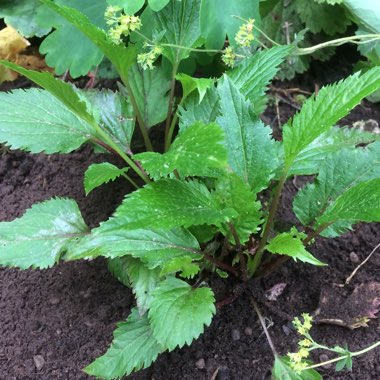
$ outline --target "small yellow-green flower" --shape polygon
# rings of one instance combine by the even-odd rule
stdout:
[[[236,59],[236,55],[232,47],[230,46],[228,46],[224,51],[222,56],[222,60],[226,65],[227,66],[232,68],[234,66]]]
[[[154,46],[149,52],[145,53],[138,54],[137,59],[138,64],[145,70],[148,69],[153,69],[153,65],[156,60],[158,56],[162,54],[162,48],[159,46]]]
[[[312,344],[311,340],[307,339],[304,339],[298,342],[299,346],[308,348],[308,346],[309,348]]]
[[[254,19],[249,19],[246,23],[241,26],[235,37],[235,40],[238,45],[242,47],[249,47],[254,39],[253,30]]]

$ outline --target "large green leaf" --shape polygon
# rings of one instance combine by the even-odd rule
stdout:
[[[335,202],[329,206],[321,217],[317,219],[317,226],[328,224],[341,221],[360,222],[380,222],[380,178],[376,178],[359,184],[351,188],[337,198]]]
[[[220,96],[220,103],[221,115],[217,118],[217,122],[223,129],[225,133],[226,146],[228,150],[228,161],[233,171],[237,174],[247,183],[251,186],[254,192],[258,192],[266,188],[273,175],[274,170],[278,165],[275,142],[271,136],[271,129],[263,124],[254,111],[250,103],[226,75],[223,81],[218,87],[218,91]]]
[[[136,100],[138,108],[147,127],[152,127],[166,119],[169,101],[169,93],[171,85],[171,81],[170,72],[162,65],[150,70],[142,70],[136,63],[129,72],[128,77],[129,84]]]
[[[216,119],[219,114],[219,109],[220,105],[219,96],[215,87],[211,86],[206,92],[202,100],[200,100],[200,95],[196,92],[191,93],[186,99],[182,107],[179,107],[180,123],[180,131],[184,130],[188,127],[198,122],[203,122],[204,124],[208,124],[216,121]]]
[[[68,69],[72,77],[76,78],[82,75],[85,75],[101,62],[103,58],[102,52],[93,44],[89,38],[84,35],[76,28],[65,20],[61,18],[60,23],[56,26],[56,30],[46,37],[40,46],[40,52],[47,55],[45,58],[48,65],[54,67],[56,74],[61,75]],[[95,24],[102,29],[106,28],[106,22],[104,18],[104,13],[107,5],[104,0],[99,0],[95,2],[92,0],[59,0],[58,4],[72,7],[82,12]]]
[[[191,256],[195,259],[201,259],[198,241],[186,230],[180,228],[167,231],[159,229],[138,229],[130,230],[125,227],[126,222],[126,218],[112,218],[92,230],[91,234],[80,240],[76,245],[71,247],[70,251],[65,255],[65,260],[73,260],[83,258],[92,258],[102,255],[111,258],[121,257],[127,255],[138,258],[151,269],[163,265],[167,262],[177,257],[187,256]]]
[[[33,206],[25,212],[23,216],[11,222],[0,222],[0,265],[7,266],[18,267],[22,269],[33,268],[47,268],[53,266],[60,258],[63,253],[79,238],[88,233],[88,229],[83,220],[81,214],[75,201],[68,199],[64,199],[56,198]]]
[[[70,84],[54,78],[53,74],[46,72],[39,72],[32,70],[28,70],[11,62],[5,61],[0,61],[1,64],[22,75],[23,75],[48,91],[65,105],[70,110],[80,118],[86,121],[92,126],[95,122],[93,115],[89,111],[86,103],[79,95]]]
[[[118,207],[115,214],[118,217],[128,216],[130,219],[126,221],[125,227],[129,229],[144,228],[155,228],[170,229],[174,227],[185,227],[204,224],[217,225],[227,221],[232,217],[236,216],[236,211],[230,208],[222,210],[204,184],[200,182],[194,181],[185,182],[174,179],[163,179],[156,182],[149,184],[126,197],[121,206]]]
[[[216,49],[220,49],[224,46],[225,40],[227,35],[231,44],[235,44],[235,36],[243,22],[235,17],[236,16],[246,19],[253,18],[256,22],[260,22],[259,4],[259,0],[251,0],[247,2],[246,0],[236,0],[232,1],[228,0],[202,0],[200,16],[200,20],[202,36],[206,38],[206,48]]]
[[[285,155],[285,165],[289,169],[300,152],[304,149],[323,133],[330,129],[336,122],[346,115],[365,97],[380,88],[380,67],[372,69],[361,75],[357,73],[336,84],[324,87],[319,91],[317,96],[313,96],[305,102],[300,112],[284,126],[283,136]]]
[[[126,321],[118,324],[117,328],[114,332],[114,337],[111,346],[105,354],[97,359],[83,370],[88,374],[104,379],[119,379],[135,371],[146,368],[154,362],[159,354],[164,351],[163,347],[156,341],[152,334],[152,330],[147,316],[140,317],[137,309],[132,309],[131,314]]]
[[[33,88],[26,90],[15,90],[11,93],[0,93],[0,142],[8,145],[14,149],[23,149],[35,153],[43,152],[48,153],[67,153],[76,149],[82,144],[92,137],[92,131],[89,125],[77,117],[64,105],[48,92],[40,89]]]
[[[234,218],[231,221],[239,237],[241,243],[247,242],[251,234],[256,233],[262,221],[261,206],[260,202],[256,201],[256,194],[251,190],[250,186],[234,173],[232,173],[227,176],[218,180],[216,184],[216,190],[214,195],[223,208],[231,207],[237,211],[238,215]],[[223,231],[224,235],[229,236],[230,243],[235,243],[234,237],[231,235],[231,231],[227,228],[223,226],[221,230]]]
[[[105,32],[96,25],[84,14],[74,8],[56,5],[52,0],[40,0],[45,4],[63,17],[71,24],[86,36],[114,65],[123,81],[127,80],[127,74],[130,68],[136,61],[136,51],[134,47],[126,47],[123,45],[116,45],[109,41]],[[90,2],[89,7],[94,7],[94,2],[89,0],[85,0]],[[104,12],[96,16],[104,18]],[[78,50],[85,50],[79,45]],[[104,5],[104,1],[100,0],[99,3]],[[94,8],[99,10],[97,3]],[[80,71],[85,71],[83,67]],[[73,49],[72,45],[69,50]],[[80,0],[72,0],[77,2]],[[98,56],[102,57],[102,53]],[[79,9],[82,9],[79,4]],[[97,62],[100,63],[101,59]]]
[[[305,27],[309,29],[313,33],[318,33],[322,31],[331,36],[338,34],[344,33],[351,22],[347,12],[342,6],[329,4],[318,4],[314,1],[294,0],[295,8],[301,19],[305,24]]]
[[[199,97],[199,103],[201,103],[206,93],[207,89],[211,87],[215,80],[211,78],[195,78],[183,73],[179,73],[181,74],[177,74],[176,79],[181,82],[183,95],[182,96],[182,101],[188,97],[193,91],[197,90]]]
[[[126,152],[130,150],[131,142],[135,126],[135,118],[132,106],[131,105],[126,97],[120,93],[104,89],[100,91],[96,90],[82,91],[79,94],[84,96],[87,101],[88,99],[87,105],[99,125],[110,134],[115,142]]]
[[[153,296],[149,313],[149,319],[152,325],[153,335],[157,341],[170,351],[176,348],[177,346],[181,347],[186,344],[190,345],[193,340],[197,338],[203,332],[204,326],[210,325],[212,317],[216,310],[214,304],[215,300],[212,290],[206,287],[193,289],[190,285],[185,282],[174,277],[169,277],[152,292]]]
[[[93,164],[89,166],[85,173],[84,184],[85,191],[87,195],[94,189],[104,184],[114,180],[125,173],[129,168],[123,168],[121,169],[110,163],[104,162],[106,163]]]
[[[149,5],[153,11],[157,12],[161,10],[163,8],[168,4],[170,0],[148,0]]]
[[[145,0],[132,0],[134,1],[128,0],[106,0],[109,5],[116,6],[123,8],[126,14],[132,15],[136,13],[144,6],[145,2]]]
[[[125,256],[120,259],[126,261],[126,268],[130,281],[131,281],[133,293],[135,294],[137,306],[140,316],[144,315],[149,308],[152,300],[152,291],[156,288],[160,278],[160,269],[150,269],[146,266],[139,260],[129,256]]]
[[[293,203],[293,210],[300,221],[307,226],[312,226],[316,218],[321,216],[324,212],[335,200],[349,189],[361,182],[380,177],[380,142],[376,142],[368,146],[368,148],[358,148],[354,150],[343,150],[340,152],[328,155],[319,168],[319,174],[315,182],[304,187],[296,196]],[[335,229],[333,225],[325,232],[333,236],[342,233],[346,229],[339,225]]]
[[[51,31],[52,27],[57,20],[53,12],[49,12],[43,4],[38,0],[2,0],[1,3],[0,14],[0,18],[4,18],[4,22],[14,28],[23,36],[28,38],[34,36],[41,37],[47,34]]]
[[[163,55],[167,57],[173,65],[178,65],[181,61],[189,56],[190,52],[187,48],[195,48],[201,45],[199,19],[200,4],[202,0],[183,0],[179,1],[172,1],[163,9],[160,12],[154,13],[153,19],[154,25],[153,29],[157,35],[162,34],[163,30],[165,32],[160,41],[160,43],[175,45],[180,47],[163,47]]]
[[[262,113],[265,108],[267,100],[266,93],[270,82],[276,74],[280,65],[289,53],[291,49],[289,46],[281,46],[258,52],[249,58],[245,59],[235,68],[227,73],[235,85],[245,97],[251,101],[254,111],[258,114]]]
[[[380,141],[380,135],[378,134],[367,132],[354,128],[346,128],[334,127],[321,135],[304,149],[299,154],[293,164],[289,172],[289,175],[309,175],[318,173],[324,161],[327,154],[337,152],[343,149],[355,149],[356,146],[362,144],[367,144],[376,141]]]
[[[148,152],[139,154],[134,156],[136,160],[140,161],[145,170],[155,179],[167,176],[175,170],[183,177],[192,176],[214,176],[215,169],[220,169],[225,170],[227,166],[227,153],[224,144],[224,134],[221,128],[215,123],[206,125],[202,123],[198,122],[179,134],[171,146],[168,152],[163,154]]]
[[[279,234],[269,241],[265,249],[273,254],[277,254],[286,255],[293,258],[296,262],[298,260],[315,265],[323,266],[325,264],[318,260],[314,257],[306,250],[304,245],[302,241],[307,235],[299,232],[298,232],[296,228],[292,228],[290,232],[287,232]]]

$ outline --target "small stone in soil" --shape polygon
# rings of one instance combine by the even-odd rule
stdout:
[[[50,303],[48,304],[54,305],[58,305],[60,303],[60,299],[57,297],[54,297],[50,298],[48,302]]]
[[[282,326],[283,331],[287,337],[290,333],[290,329],[285,325]]]
[[[226,367],[220,367],[216,377],[216,380],[230,380],[231,378],[229,369]]]
[[[357,264],[359,262],[359,258],[357,254],[355,252],[351,252],[349,256],[350,260],[352,263]]]
[[[330,360],[330,358],[325,354],[321,354],[319,357],[319,359],[321,363]],[[332,363],[329,363],[324,365],[321,367],[328,369],[332,367]]]
[[[41,355],[36,355],[33,357],[34,363],[38,371],[42,369],[45,363],[45,360],[43,356]]]
[[[195,364],[196,364],[196,368],[197,368],[201,370],[205,368],[206,364],[205,365],[205,360],[202,358],[198,360]]]
[[[244,334],[248,336],[252,336],[253,332],[252,328],[250,327],[246,327],[244,331]]]
[[[237,329],[233,329],[231,335],[231,337],[233,341],[237,341],[240,340],[240,331]]]

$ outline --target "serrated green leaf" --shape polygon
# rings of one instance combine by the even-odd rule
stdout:
[[[108,259],[108,269],[112,275],[113,276],[120,282],[127,287],[131,287],[131,283],[127,272],[128,261],[126,259],[125,261],[125,256],[123,257],[117,257],[112,259]]]
[[[45,4],[64,18],[86,36],[114,65],[123,81],[127,80],[127,74],[130,68],[136,61],[136,49],[132,46],[126,47],[123,45],[116,45],[109,41],[105,32],[96,25],[84,14],[74,8],[56,5],[52,0],[40,0]],[[104,18],[104,13],[96,15]],[[69,49],[73,49],[71,45]],[[81,71],[85,71],[83,67]],[[93,1],[90,2],[93,6]]]
[[[224,134],[221,128],[215,123],[206,125],[199,122],[188,128],[177,136],[170,148],[169,151],[163,154],[148,152],[134,155],[134,159],[140,161],[143,167],[153,179],[157,179],[165,177],[176,170],[182,177],[193,176],[208,176],[212,177],[217,176],[216,169],[225,170],[227,166],[227,153],[224,144]]]
[[[42,152],[49,153],[68,153],[76,149],[81,145],[92,137],[92,130],[89,125],[82,120],[76,117],[72,112],[53,96],[45,90],[33,88],[26,90],[15,90],[11,93],[0,93],[0,142],[6,144],[14,149],[21,149],[36,153]]]
[[[220,105],[219,96],[214,85],[207,90],[205,95],[201,101],[198,93],[194,92],[187,97],[183,105],[184,106],[179,106],[180,123],[179,127],[181,132],[185,130],[188,127],[198,122],[202,122],[205,124],[209,124],[216,121],[216,119],[219,113],[219,109]]]
[[[205,243],[211,240],[216,234],[218,230],[215,226],[204,225],[200,225],[198,226],[193,226],[189,227],[189,230],[192,235],[196,238],[199,243]]]
[[[204,184],[196,181],[181,181],[174,179],[163,179],[156,182],[149,184],[142,188],[127,196],[121,205],[116,211],[115,215],[122,218],[127,216],[132,219],[126,221],[125,227],[129,229],[144,228],[155,228],[170,229],[174,227],[185,227],[204,224],[215,225],[228,221],[230,218],[236,216],[236,211],[232,209],[221,209],[207,188]]]
[[[128,102],[126,97],[119,93],[104,89],[100,91],[96,90],[84,91],[79,92],[80,95],[85,97],[88,107],[99,125],[111,135],[114,142],[115,142],[126,151],[130,151],[131,142],[135,127],[135,118],[132,105]]]
[[[241,243],[245,243],[249,240],[250,235],[257,232],[259,226],[262,222],[261,204],[256,199],[256,194],[251,190],[250,186],[234,173],[222,178],[217,181],[214,196],[222,206],[224,208],[230,207],[236,210],[239,215],[231,220],[231,221],[239,237]],[[221,230],[225,236],[229,236],[230,243],[236,243],[228,228],[222,226]]]
[[[297,217],[304,225],[309,226],[313,224],[316,218],[321,216],[324,212],[335,200],[349,189],[361,182],[380,177],[380,141],[370,145],[366,148],[358,148],[354,150],[344,150],[326,156],[319,169],[319,174],[314,183],[306,186],[295,196],[293,203],[293,209]],[[343,225],[339,224],[330,226],[323,235],[336,236],[344,232],[352,223],[347,222]]]
[[[82,99],[70,84],[54,78],[53,74],[46,72],[39,72],[25,69],[22,67],[7,61],[0,60],[0,63],[6,67],[23,75],[49,92],[60,101],[77,116],[90,124],[88,125],[93,125],[95,121],[92,115],[88,111],[86,102]]]
[[[5,24],[13,27],[23,36],[29,38],[34,36],[41,37],[49,33],[56,20],[54,20],[54,14],[51,12],[47,13],[43,4],[41,4],[39,0],[2,0],[1,3],[0,14],[0,18],[4,18]]]
[[[376,141],[380,141],[380,135],[364,131],[354,128],[346,128],[334,127],[321,135],[303,150],[300,152],[289,171],[289,175],[309,175],[318,173],[324,161],[327,154],[338,152],[343,149],[355,149],[356,146],[362,144],[367,144]]]
[[[153,20],[154,25],[153,29],[155,34],[158,35],[165,31],[159,43],[175,45],[180,47],[162,46],[164,56],[168,58],[171,63],[175,66],[190,55],[190,51],[183,48],[196,48],[202,44],[200,37],[199,14],[201,0],[183,0],[179,1],[170,1],[168,5],[159,12],[153,14]]]
[[[101,62],[103,58],[102,52],[93,44],[89,38],[84,35],[76,28],[65,20],[61,18],[59,24],[55,26],[56,30],[46,37],[40,46],[40,52],[46,55],[45,60],[49,66],[54,67],[56,74],[60,75],[64,73],[68,70],[73,78],[85,75]],[[102,29],[106,28],[106,22],[104,18],[104,13],[107,5],[104,0],[97,1],[87,0],[60,0],[59,4],[71,7],[81,11],[95,24]]]
[[[199,97],[199,103],[201,103],[206,93],[207,89],[211,87],[214,83],[214,79],[210,78],[195,78],[183,73],[179,73],[181,74],[177,74],[176,79],[180,81],[182,85],[183,95],[183,99],[185,99],[195,90],[197,90]]]
[[[89,166],[85,173],[84,184],[85,191],[87,196],[93,189],[114,180],[128,171],[128,168],[123,168],[121,169],[110,163],[104,162],[106,163],[93,164]]]
[[[107,221],[102,223],[99,227],[92,230],[91,234],[82,239],[75,245],[74,244],[65,256],[65,260],[74,260],[84,258],[94,258],[100,255],[110,258],[114,258],[128,255],[139,259],[151,269],[164,265],[167,262],[177,257],[188,256],[192,256],[196,261],[202,257],[199,250],[199,245],[196,239],[187,230],[179,228],[167,231],[159,229],[141,229],[129,230],[126,226],[126,218],[112,218]]]
[[[153,297],[149,313],[149,318],[155,339],[171,352],[177,346],[181,347],[186,344],[190,345],[193,340],[197,338],[203,332],[204,326],[210,325],[212,317],[216,310],[214,304],[215,300],[211,288],[200,288],[194,289],[185,282],[174,277],[169,277],[152,292]]]
[[[376,178],[359,184],[347,190],[347,191],[337,198],[335,202],[329,206],[321,217],[317,219],[316,227],[323,225],[341,221],[349,221],[354,223],[362,221],[365,222],[380,222],[380,178]]]
[[[160,11],[163,8],[168,4],[170,0],[148,0],[149,5],[152,10],[156,12]]]
[[[138,311],[140,316],[142,316],[146,313],[150,306],[152,299],[152,291],[156,288],[160,278],[160,269],[150,269],[146,266],[139,260],[129,256],[125,256],[119,259],[125,262],[127,273],[132,285],[132,289],[136,299]]]
[[[193,262],[194,258],[191,256],[185,256],[181,257],[178,257],[166,263],[163,267],[161,271],[161,276],[165,276],[169,274],[174,274],[178,272],[182,272],[179,275],[184,278],[192,278],[199,273],[200,269],[199,265]]]
[[[171,85],[171,76],[169,71],[162,66],[156,67],[154,69],[146,70],[141,69],[137,64],[134,64],[128,74],[128,81],[137,103],[137,106],[147,127],[151,127],[161,122],[166,119],[169,102],[169,93]]]
[[[307,251],[302,241],[307,235],[299,232],[298,232],[296,228],[292,228],[290,232],[287,232],[279,234],[269,241],[265,249],[273,254],[277,254],[286,255],[293,258],[296,262],[298,260],[315,265],[322,266],[327,265],[318,260]]]
[[[280,357],[276,354],[274,365],[272,372],[272,376],[273,380],[322,380],[322,377],[316,370],[312,369],[304,370],[300,373],[295,372],[290,366],[288,358],[284,357]]]
[[[33,268],[47,268],[53,266],[60,258],[63,253],[77,240],[88,233],[88,229],[83,220],[75,200],[56,198],[33,206],[25,212],[23,216],[11,222],[0,222],[0,265],[5,266],[18,267],[22,269]]]
[[[274,47],[268,50],[264,50],[256,53],[252,56],[244,60],[235,68],[227,73],[228,76],[244,96],[251,101],[254,111],[258,114],[262,113],[265,109],[267,100],[266,93],[270,82],[276,74],[279,68],[279,65],[283,62],[285,57],[290,53],[292,47],[286,46],[281,46],[279,47]]]
[[[337,34],[344,33],[351,22],[349,16],[344,7],[337,4],[331,4],[331,2],[321,2],[319,4],[313,1],[295,0],[295,7],[301,19],[305,23],[305,27],[309,29],[313,33],[318,33],[322,31],[331,36]],[[337,3],[336,1],[332,1],[332,2]]]
[[[357,73],[333,85],[324,87],[319,91],[317,96],[313,96],[305,102],[300,112],[284,126],[283,132],[283,136],[285,155],[285,165],[289,169],[300,152],[304,149],[323,133],[330,129],[336,122],[346,115],[365,97],[369,95],[380,87],[380,67],[376,67],[361,75]]]
[[[220,96],[220,105],[221,115],[217,117],[217,123],[221,126],[225,133],[225,139],[228,152],[228,161],[233,171],[252,187],[254,192],[258,192],[266,188],[269,182],[274,175],[274,171],[278,165],[275,142],[271,136],[271,129],[263,124],[254,111],[251,105],[239,91],[233,83],[226,75],[223,81],[218,87],[218,91]]]
[[[246,19],[253,18],[256,22],[260,23],[259,0],[250,0],[252,1],[238,0],[231,1],[227,0],[203,0],[201,5],[200,20],[202,35],[206,40],[206,48],[211,49],[222,49],[227,35],[231,44],[235,46],[235,36],[243,22],[234,16],[237,16]]]
[[[152,364],[160,353],[164,351],[163,347],[155,340],[152,334],[152,330],[147,316],[140,317],[136,309],[132,309],[131,313],[126,322],[119,323],[114,333],[114,337],[111,346],[105,354],[97,359],[83,370],[88,374],[103,379],[118,379],[130,374],[131,372],[146,368]]]

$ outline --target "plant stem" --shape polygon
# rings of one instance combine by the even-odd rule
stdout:
[[[263,318],[259,309],[256,303],[253,298],[251,298],[251,302],[258,316],[260,322],[262,326],[268,342],[273,354],[276,358],[277,354],[277,352],[274,345],[267,328],[265,322],[264,318]]]
[[[97,132],[99,136],[103,139],[103,146],[107,146],[117,153],[144,181],[146,183],[147,183],[151,182],[149,178],[144,171],[141,170],[135,163],[112,139],[96,122],[90,120],[93,127]]]
[[[328,227],[332,223],[326,223],[321,225],[315,230],[311,231],[303,241],[302,241],[305,246],[310,243],[313,239],[320,235],[320,233]]]
[[[143,137],[144,143],[147,151],[153,151],[153,146],[148,134],[148,130],[144,120],[138,108],[137,102],[132,90],[127,79],[123,77],[123,82],[126,88],[131,101],[134,112],[136,116],[141,133]]]
[[[253,267],[253,272],[248,275],[252,276],[260,264],[262,259],[265,247],[271,230],[273,226],[279,203],[281,195],[287,176],[287,170],[285,170],[277,185],[271,204],[267,220],[264,229],[263,233],[261,237],[257,251],[255,254],[254,259],[255,264]]]
[[[370,42],[374,40],[380,40],[380,34],[368,34],[366,35],[345,37],[329,41],[322,43],[306,48],[300,48],[296,50],[296,55],[304,55],[311,54],[316,51],[323,48],[331,46],[339,46],[345,43],[349,42],[357,44],[361,44]]]
[[[228,223],[228,227],[235,241],[236,246],[238,251],[239,260],[243,281],[247,281],[248,277],[247,272],[247,267],[243,254],[242,250],[242,246],[237,232],[233,224],[232,223]]]
[[[139,189],[140,188],[133,179],[126,174],[124,173],[121,175],[126,179],[137,189]]]
[[[171,140],[169,140],[169,136],[171,124],[171,120],[174,102],[175,86],[176,80],[176,76],[178,68],[179,62],[178,63],[177,61],[173,67],[172,78],[170,94],[166,121],[165,130],[165,145],[164,150],[166,153],[170,146],[171,142]]]
[[[231,266],[223,262],[204,252],[201,253],[203,254],[205,259],[209,261],[219,268],[224,270],[235,275],[237,277],[239,276],[238,272]]]
[[[351,353],[348,355],[339,356],[339,357],[320,363],[309,366],[304,369],[305,370],[316,368],[328,364],[340,361],[340,360],[345,359],[349,357],[353,357],[361,355],[373,349],[374,349],[380,345],[380,341],[379,341],[374,344],[362,350],[355,352]]]

